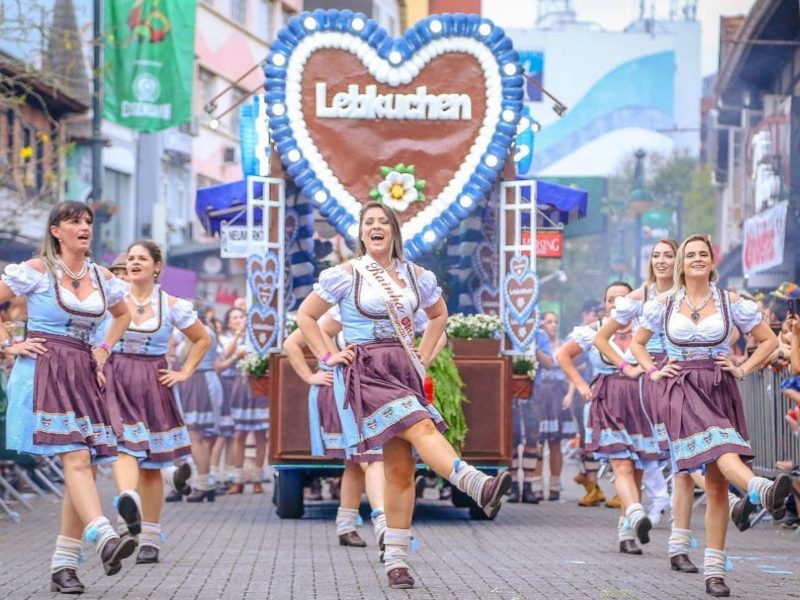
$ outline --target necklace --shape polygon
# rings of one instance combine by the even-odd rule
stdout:
[[[150,303],[152,298],[152,292],[148,296],[146,300],[142,304],[134,297],[132,291],[129,295],[132,301],[136,306],[136,311],[139,315],[143,315],[147,307]]]
[[[84,260],[82,267],[77,274],[73,272],[59,257],[58,262],[62,269],[65,273],[71,280],[71,286],[77,290],[80,286],[80,280],[86,275],[88,268],[88,264],[86,260]]]
[[[695,307],[692,303],[687,293],[685,294],[684,299],[692,312],[690,316],[691,320],[696,324],[700,319],[700,313],[710,300],[712,296],[712,291],[710,290],[708,294],[702,302],[699,307]]]

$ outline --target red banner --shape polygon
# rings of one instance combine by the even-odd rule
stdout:
[[[562,231],[555,231],[541,230],[537,232],[537,258],[561,258],[563,254],[563,247],[564,237]],[[523,230],[521,233],[521,241],[523,245],[530,243],[530,230]],[[528,255],[527,251],[522,254]]]

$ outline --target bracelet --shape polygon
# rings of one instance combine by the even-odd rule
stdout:
[[[742,381],[746,378],[747,374],[746,374],[744,369],[740,365],[739,369],[741,374],[737,379],[740,381]]]
[[[329,351],[321,357],[321,361],[323,364],[327,364],[327,361],[334,355]]]
[[[654,365],[647,370],[647,374],[649,378],[654,372],[658,371],[658,368]]]
[[[630,366],[628,362],[624,359],[623,359],[618,368],[619,368],[620,372],[623,372],[625,367]]]
[[[96,347],[105,351],[106,351],[106,353],[110,355],[111,354],[111,350],[109,346],[109,345],[104,342],[100,343]]]

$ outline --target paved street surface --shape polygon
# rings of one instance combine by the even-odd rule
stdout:
[[[119,576],[105,577],[96,556],[87,545],[81,576],[88,589],[82,598],[225,599],[328,599],[345,598],[527,600],[543,598],[640,599],[705,598],[702,575],[671,574],[666,555],[668,524],[662,523],[655,530],[644,557],[619,555],[616,545],[616,512],[606,508],[579,508],[575,503],[581,490],[567,476],[564,502],[505,506],[495,523],[470,521],[465,511],[431,498],[419,504],[413,532],[421,546],[411,559],[418,587],[408,591],[387,590],[368,522],[360,531],[369,544],[368,549],[339,548],[334,528],[335,503],[313,503],[302,520],[280,520],[273,510],[270,494],[226,497],[219,497],[214,504],[166,506],[164,521],[167,540],[162,550],[162,564],[135,567],[130,559]],[[800,538],[765,522],[747,533],[730,532],[728,549],[735,568],[726,578],[736,598],[761,599],[800,598],[800,569],[797,565]],[[0,598],[50,598],[48,564],[57,528],[58,503],[38,498],[34,515],[22,510],[23,522],[16,524],[0,518]],[[101,482],[108,514],[112,514],[110,479]],[[691,558],[702,564],[702,553],[698,548]],[[612,484],[605,479],[601,486],[610,493]],[[703,531],[697,531],[698,543],[703,546]]]

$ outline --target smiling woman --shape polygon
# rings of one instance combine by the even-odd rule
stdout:
[[[65,202],[54,207],[49,216],[42,249],[38,257],[21,264],[7,266],[0,285],[0,303],[16,295],[25,296],[28,306],[28,339],[10,345],[6,328],[0,325],[0,345],[6,353],[17,356],[8,384],[7,444],[10,449],[38,455],[59,455],[62,461],[67,492],[61,514],[61,527],[51,565],[51,590],[69,593],[81,593],[85,588],[76,575],[83,537],[95,544],[107,575],[116,574],[121,568],[121,560],[131,555],[136,547],[136,538],[127,534],[120,538],[103,515],[90,465],[116,460],[117,442],[112,412],[103,398],[101,387],[105,382],[103,370],[111,348],[128,326],[130,317],[124,303],[125,286],[107,271],[91,262],[88,257],[92,236],[93,213],[85,203]],[[108,311],[111,315],[111,322],[101,342],[91,346]]]
[[[438,411],[428,402],[423,385],[425,369],[435,354],[436,345],[444,331],[448,312],[434,274],[403,259],[403,249],[399,223],[391,209],[378,202],[365,203],[360,215],[356,259],[325,271],[298,311],[297,322],[311,349],[322,362],[335,370],[337,405],[348,408],[339,409],[346,451],[365,452],[383,447],[386,481],[385,500],[386,530],[385,537],[385,568],[391,588],[409,588],[415,586],[407,562],[414,495],[413,476],[415,467],[412,446],[429,467],[475,500],[491,519],[500,511],[501,499],[511,485],[507,471],[492,479],[460,459],[441,433],[447,427]],[[334,354],[329,351],[318,321],[333,305],[339,305],[346,348]],[[422,309],[430,319],[418,348],[414,346],[413,323],[415,313]]]

